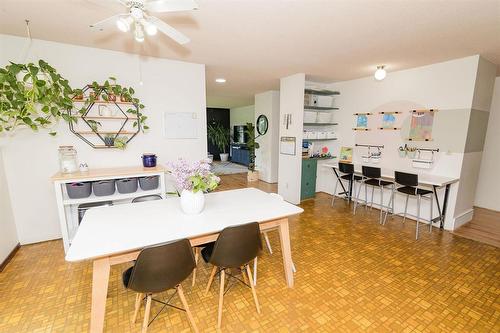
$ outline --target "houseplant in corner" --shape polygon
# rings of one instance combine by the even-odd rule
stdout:
[[[250,161],[248,166],[247,181],[257,181],[259,178],[259,173],[255,169],[255,150],[259,148],[259,143],[254,140],[256,139],[255,132],[255,128],[253,123],[247,123],[247,127],[246,132],[248,135],[248,139],[247,146],[249,150],[249,159]]]
[[[217,123],[215,124],[208,124],[207,131],[208,137],[211,143],[215,145],[219,149],[221,161],[225,162],[228,161],[229,154],[226,152],[226,148],[229,144],[230,140],[230,134],[229,129],[224,127],[221,124]]]
[[[188,215],[198,214],[203,210],[205,202],[204,193],[212,191],[217,187],[221,179],[211,172],[210,171],[210,162],[206,159],[192,163],[180,158],[177,162],[169,163],[167,165],[167,169],[174,179],[176,188],[180,196],[180,205],[183,212]]]

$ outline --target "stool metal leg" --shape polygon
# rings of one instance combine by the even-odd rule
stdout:
[[[354,210],[353,214],[355,215],[356,213],[356,211],[359,200],[360,191],[362,186],[361,187],[361,182],[358,186],[358,189],[355,202],[354,205]]]
[[[431,194],[430,197],[430,217],[429,228],[429,232],[432,232],[433,222],[433,194]]]
[[[365,206],[365,209],[367,209],[368,205],[368,188],[366,182],[365,185],[365,204],[364,202]]]
[[[391,203],[391,215],[394,215],[394,198]],[[396,188],[395,184],[393,184],[392,189],[392,193],[395,193],[395,188]]]
[[[417,197],[417,212],[416,229],[416,238],[414,239],[418,240],[419,232],[419,227],[420,215],[420,211],[421,197],[419,194]]]
[[[371,198],[370,211],[373,207],[374,191],[375,188],[376,187],[372,186]]]
[[[379,224],[382,224],[383,205],[383,193],[384,189],[383,186],[380,186],[380,209]]]
[[[385,225],[389,211],[389,208],[392,204],[392,214],[394,214],[394,204],[395,190],[395,186],[392,187],[391,196],[388,205],[383,222],[383,225]]]
[[[407,211],[408,203],[409,199],[409,195],[407,195],[405,205],[405,209],[404,213],[403,224],[405,223]]]
[[[336,181],[332,197],[331,206],[333,206],[336,194],[339,181],[338,177],[337,180],[338,181]]]

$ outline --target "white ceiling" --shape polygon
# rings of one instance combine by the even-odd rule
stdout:
[[[135,42],[131,33],[121,33],[115,28],[101,32],[91,30],[88,25],[124,10],[111,0],[0,0],[0,33],[26,36],[25,19],[29,19],[33,38],[143,54],[198,63],[207,64],[207,105],[212,106],[239,106],[253,104],[253,94],[279,88],[279,78],[302,71],[320,80],[337,81],[372,75],[376,65],[385,64],[389,72],[476,54],[480,54],[500,66],[500,0],[329,0],[231,0],[198,0],[200,9],[194,12],[156,15],[190,37],[192,42],[182,47],[164,36],[149,37],[143,45]],[[227,83],[221,85],[214,82],[215,77],[226,77]]]

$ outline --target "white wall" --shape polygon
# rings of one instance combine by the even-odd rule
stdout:
[[[267,133],[256,140],[260,144],[260,148],[256,150],[256,167],[259,171],[259,178],[264,181],[270,183],[276,183],[278,179],[279,147],[279,121],[280,117],[279,100],[280,91],[269,91],[255,95],[255,124],[259,115],[264,115],[268,118],[269,125]]]
[[[4,261],[19,242],[18,240],[11,204],[9,193],[7,187],[7,182],[4,169],[3,158],[1,147],[0,148],[0,264]]]
[[[302,148],[303,127],[305,74],[299,73],[280,79],[280,107],[279,130],[279,137],[296,137],[295,155],[288,155],[279,153],[278,189],[278,193],[283,196],[285,200],[294,204],[300,203],[301,186]],[[286,128],[284,121],[285,114],[291,114],[291,124]]]
[[[341,95],[335,99],[340,109],[338,113],[338,141],[334,150],[336,155],[342,146],[352,146],[356,143],[363,144],[383,144],[381,167],[412,172],[421,172],[452,177],[460,177],[467,138],[467,134],[478,68],[479,56],[473,56],[451,61],[395,72],[389,72],[384,81],[376,81],[371,77],[330,84],[331,89],[340,91]],[[434,108],[440,110],[435,116],[433,134],[434,141],[429,142],[409,142],[404,140],[408,137],[410,115],[409,110]],[[418,147],[439,148],[433,168],[428,170],[416,169],[411,166],[411,160],[399,158],[397,148],[405,143]],[[377,130],[381,121],[378,111],[404,111],[398,118],[397,125],[402,127],[401,131],[385,131]],[[460,211],[454,210],[457,199],[457,185],[451,190],[447,216],[446,229],[453,229],[455,216],[465,213],[469,207],[461,207]],[[317,191],[333,192],[334,180],[332,171],[325,168],[319,168],[318,175]],[[353,131],[356,112],[370,112],[375,115],[369,117],[369,127],[374,129],[366,132]],[[362,163],[361,156],[367,153],[366,148],[355,148],[354,163]],[[423,216],[428,217],[428,209],[422,209]],[[413,215],[416,211],[414,204],[409,210]],[[376,194],[376,203],[379,200]]]
[[[87,162],[91,168],[133,165],[141,165],[140,155],[144,152],[155,152],[159,157],[159,164],[182,156],[191,160],[205,158],[207,149],[206,134],[205,65],[181,62],[158,58],[143,57],[117,52],[38,40],[34,40],[27,54],[27,61],[43,59],[56,68],[61,75],[68,79],[72,87],[81,87],[93,81],[103,81],[110,76],[115,76],[120,84],[134,87],[137,96],[146,106],[144,112],[149,118],[147,122],[151,129],[147,134],[140,134],[130,143],[125,151],[113,150],[94,150],[69,131],[66,123],[59,123],[57,137],[50,137],[45,130],[35,134],[28,130],[19,131],[12,137],[2,137],[5,171],[18,234],[21,244],[36,242],[60,237],[60,231],[53,188],[49,178],[58,171],[58,160],[57,149],[59,145],[74,145],[78,153],[79,160]],[[162,115],[164,111],[177,112],[195,112],[198,118],[198,138],[187,140],[165,139],[163,135],[163,120]],[[27,46],[27,39],[12,36],[0,35],[0,66],[5,66],[9,60],[15,61],[24,60],[19,58]],[[143,86],[139,86],[139,61],[142,69]]]
[[[481,162],[479,178],[476,192],[475,205],[481,207],[490,209],[500,211],[500,179],[499,175],[500,155],[500,76],[495,79],[494,93],[491,105],[485,144]]]
[[[254,116],[255,112],[254,109],[254,105],[248,105],[250,106],[239,107],[230,109],[230,129],[232,134],[235,125],[246,125],[246,123],[252,123],[254,120]]]

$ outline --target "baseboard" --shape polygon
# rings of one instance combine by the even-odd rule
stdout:
[[[459,228],[472,220],[474,212],[474,209],[472,208],[459,215],[454,218],[453,230],[455,230]]]
[[[9,254],[6,258],[0,265],[0,272],[2,272],[7,265],[12,259],[15,255],[19,249],[20,247],[20,243],[17,243],[17,244],[14,248]]]

